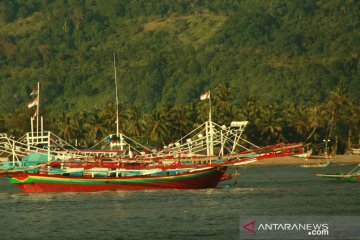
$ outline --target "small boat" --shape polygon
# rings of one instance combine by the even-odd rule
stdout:
[[[319,163],[317,164],[304,164],[300,165],[300,167],[305,168],[321,168],[328,167],[329,165],[329,163]]]
[[[328,167],[330,165],[331,161],[326,161],[328,162],[320,162],[314,163],[316,162],[304,164],[300,165],[300,167],[305,168],[321,168]]]
[[[360,182],[360,173],[356,173],[352,174],[317,174],[315,175],[319,177],[330,178],[340,180],[342,180],[348,182]]]
[[[227,167],[214,167],[212,168],[208,168],[178,173],[161,175],[154,174],[135,176],[102,177],[80,176],[71,176],[57,175],[24,173],[8,176],[10,182],[20,189],[25,192],[88,192],[103,191],[126,190],[162,189],[167,189],[171,188],[176,189],[192,189],[213,188],[217,186],[226,171]]]
[[[349,172],[344,174],[343,173],[335,174],[316,174],[316,176],[320,177],[327,178],[344,181],[347,182],[360,182],[360,163],[359,165]]]
[[[295,155],[292,157],[301,158],[305,158],[307,159],[311,157],[312,155],[312,149],[311,149],[307,151],[304,151],[303,153]]]

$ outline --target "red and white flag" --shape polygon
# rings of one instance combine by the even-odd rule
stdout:
[[[203,100],[210,99],[210,91],[208,91],[204,93],[200,96],[200,100]]]
[[[32,108],[33,106],[38,105],[38,100],[39,100],[37,96],[33,101],[28,104],[28,108]]]
[[[35,95],[37,95],[39,91],[38,86],[36,86],[32,91],[30,95],[30,96]]]

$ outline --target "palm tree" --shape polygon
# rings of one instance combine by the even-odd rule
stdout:
[[[87,142],[85,138],[89,130],[89,129],[85,128],[87,127],[86,122],[88,118],[89,114],[89,113],[82,111],[81,111],[78,113],[73,115],[73,119],[75,127],[75,138],[79,145],[86,145]]]
[[[62,138],[69,143],[70,143],[71,139],[73,139],[75,136],[76,130],[76,126],[74,121],[70,117],[66,116],[64,112],[63,112],[62,116],[59,118],[56,124],[57,124],[57,129],[58,127],[60,137]]]
[[[261,134],[258,127],[257,127],[255,123],[257,118],[259,118],[260,110],[262,108],[262,104],[258,103],[255,99],[251,98],[246,98],[248,99],[245,99],[242,105],[239,109],[237,113],[235,113],[236,119],[240,120],[245,121],[245,120],[249,122],[246,128],[246,130],[244,134],[245,136],[250,138],[251,139],[258,139],[260,134]]]
[[[337,118],[341,109],[344,105],[348,103],[348,100],[346,96],[343,92],[343,88],[337,88],[336,90],[329,93],[328,100],[326,106],[329,114],[328,131],[328,137],[331,137],[333,129],[337,126],[336,125]]]
[[[246,120],[250,121],[250,122],[255,120],[259,112],[260,107],[261,109],[261,104],[256,101],[255,99],[251,98],[247,98],[244,102],[239,110],[238,114],[238,118],[241,120]]]
[[[308,125],[307,127],[310,132],[308,136],[305,141],[307,141],[311,139],[311,138],[315,136],[315,133],[317,129],[323,127],[325,123],[325,118],[326,112],[324,108],[324,105],[320,103],[315,103],[310,106],[309,106],[307,110],[308,114]]]
[[[228,123],[233,120],[235,113],[232,103],[233,100],[232,93],[230,86],[228,83],[223,82],[223,83],[218,86],[215,90],[215,94],[213,96],[212,100],[214,112],[214,118],[216,122],[220,124],[224,124]]]
[[[308,118],[307,114],[306,107],[305,107],[301,105],[296,105],[292,103],[285,108],[284,112],[285,120],[286,118],[287,126],[291,128],[289,129],[294,129],[297,136],[302,142],[303,138],[304,132],[306,132],[307,126],[307,122]]]
[[[346,152],[350,152],[352,146],[353,132],[359,131],[360,125],[360,109],[359,104],[356,104],[352,101],[350,99],[346,110],[345,119],[346,126],[348,126],[347,138],[346,145]]]
[[[138,108],[134,106],[134,107],[131,108],[126,110],[124,116],[125,121],[124,122],[125,128],[125,132],[131,136],[132,137],[139,137],[143,135],[145,133],[146,129],[146,121],[144,115],[140,112]]]
[[[169,125],[170,123],[166,117],[167,114],[158,110],[157,110],[150,115],[149,116],[149,130],[148,128],[149,134],[149,138],[151,142],[157,145],[162,143],[163,144],[164,144],[164,140],[166,141],[169,136]]]
[[[171,136],[174,140],[175,137],[176,139],[180,138],[190,132],[193,125],[193,120],[192,122],[193,116],[193,112],[192,112],[190,107],[186,106],[177,106],[172,109],[171,110],[170,114],[171,114],[170,118],[171,128]]]
[[[348,100],[346,95],[343,93],[343,89],[341,88],[337,88],[336,90],[329,93],[327,104],[326,104],[329,117],[329,120],[327,130],[327,139],[330,139],[335,128],[336,128],[339,115],[342,109],[344,109],[344,106],[348,104]],[[337,151],[338,139],[336,134],[335,138],[335,142],[333,145],[333,150],[336,154]]]
[[[108,102],[102,110],[101,114],[104,119],[104,124],[107,128],[111,129],[115,129],[116,119],[116,108],[113,103],[109,102]]]
[[[89,130],[87,142],[88,140],[88,143],[95,142],[102,139],[106,134],[106,131],[103,126],[103,120],[100,115],[101,114],[94,113],[90,113],[88,116],[86,125]]]
[[[117,118],[116,113],[116,106],[114,103],[108,102],[102,110],[101,114],[101,118],[104,119],[104,127],[110,132],[115,132],[116,126],[116,122]],[[120,108],[119,111],[119,131],[122,132],[123,132],[124,127],[125,123],[124,123],[126,116],[126,114],[123,108]]]
[[[267,144],[274,140],[278,142],[282,140],[283,140],[282,129],[283,124],[283,120],[279,115],[279,110],[278,110],[276,105],[267,105],[269,106],[265,106],[261,109],[260,110],[258,118],[255,119],[255,124],[256,126],[259,130],[262,136],[262,139],[266,141],[266,145]]]
[[[202,100],[204,101],[197,102],[196,105],[196,122],[201,123],[202,123],[209,120],[210,101],[211,100]]]

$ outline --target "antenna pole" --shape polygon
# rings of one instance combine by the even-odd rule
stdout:
[[[114,66],[115,82],[116,99],[116,136],[119,137],[119,103],[118,98],[117,81],[117,77],[116,66],[116,62],[115,51],[114,54]]]

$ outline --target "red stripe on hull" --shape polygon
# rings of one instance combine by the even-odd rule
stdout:
[[[173,180],[157,182],[141,183],[136,184],[134,183],[123,183],[119,184],[115,183],[83,184],[79,184],[48,182],[15,183],[14,185],[20,189],[25,192],[86,192],[105,191],[128,190],[162,189],[192,189],[213,188],[217,186],[223,176],[225,172],[224,168],[220,168],[215,171],[213,169],[211,174],[199,176],[199,177],[187,179],[183,179]]]

